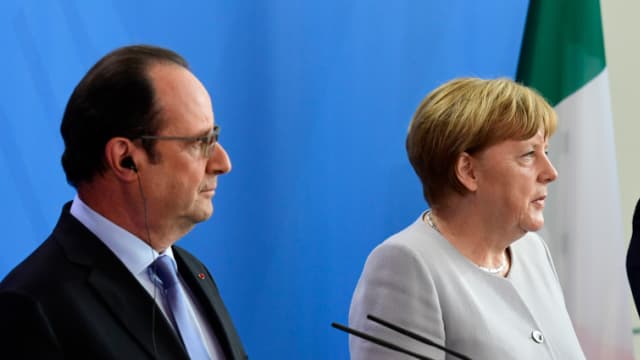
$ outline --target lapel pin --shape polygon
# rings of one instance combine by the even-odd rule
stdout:
[[[201,280],[204,280],[205,278],[205,274],[203,273],[199,273],[198,276]]]

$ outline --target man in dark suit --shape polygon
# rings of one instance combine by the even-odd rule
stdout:
[[[640,312],[640,200],[638,200],[634,212],[632,223],[632,235],[627,254],[626,263],[627,273],[633,297],[637,311]]]
[[[215,125],[210,97],[201,82],[190,72],[184,59],[170,50],[149,46],[129,46],[111,52],[94,65],[76,87],[68,102],[61,127],[65,148],[62,161],[68,182],[78,190],[75,199],[64,206],[59,221],[49,238],[0,282],[0,353],[8,359],[247,359],[244,350],[210,273],[194,256],[173,244],[199,223],[213,214],[212,200],[217,186],[217,177],[231,171],[230,159],[218,140],[219,127]]]

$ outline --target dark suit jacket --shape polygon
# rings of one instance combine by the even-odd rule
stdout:
[[[69,213],[70,203],[64,207],[58,223],[49,238],[0,282],[0,357],[10,359],[189,359],[180,340],[152,298],[114,254],[90,231]],[[202,263],[183,249],[174,246],[173,250],[181,275],[200,304],[228,359],[246,359],[247,357],[211,275]]]
[[[627,254],[626,263],[627,273],[635,304],[637,311],[640,312],[640,201],[639,199],[634,212],[632,223],[632,234]]]

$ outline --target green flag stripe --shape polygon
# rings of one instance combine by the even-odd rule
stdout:
[[[521,82],[536,89],[554,106],[563,99],[573,93],[601,72],[606,65],[599,0],[531,0],[529,8],[516,79]]]

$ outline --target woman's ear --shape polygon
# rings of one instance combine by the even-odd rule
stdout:
[[[471,192],[475,192],[478,186],[476,170],[474,166],[474,160],[472,156],[466,152],[462,152],[458,157],[456,161],[455,166],[456,175],[461,184]]]

